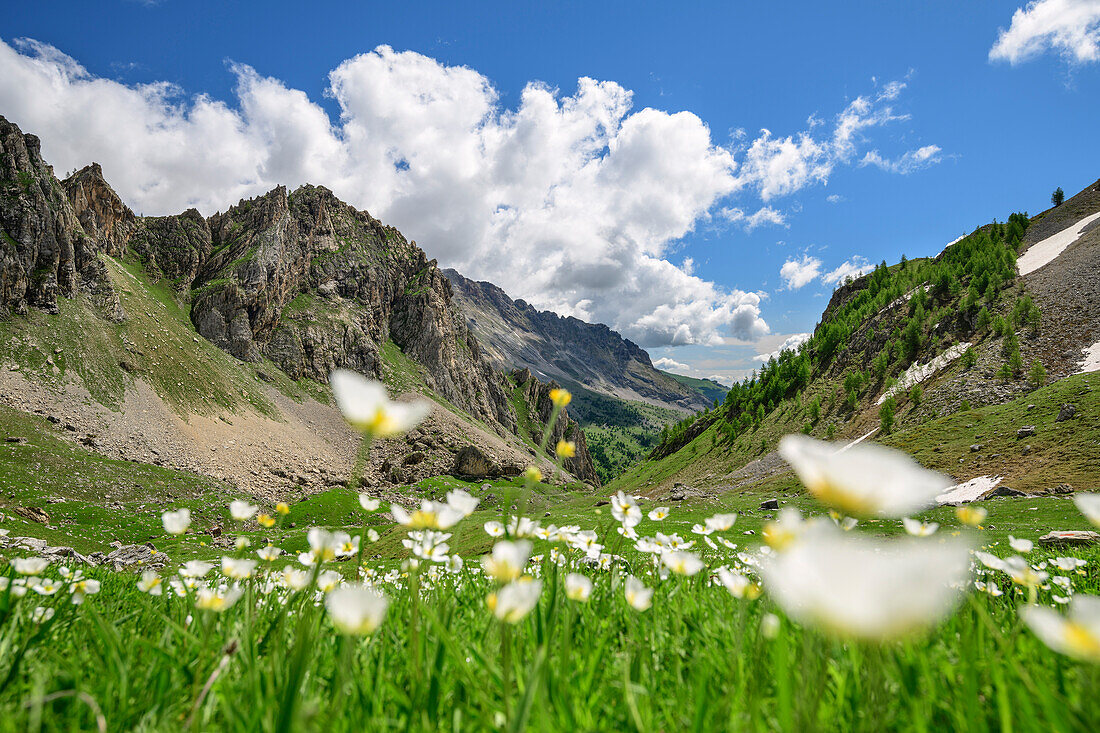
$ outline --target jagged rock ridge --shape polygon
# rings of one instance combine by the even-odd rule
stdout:
[[[539,311],[524,301],[511,299],[502,289],[491,283],[472,281],[451,268],[443,271],[453,286],[457,303],[471,328],[484,345],[487,357],[500,369],[529,369],[542,380],[553,379],[567,383],[576,383],[595,392],[622,399],[642,401],[683,410],[697,410],[707,406],[709,402],[698,393],[655,369],[647,352],[603,324],[591,324],[572,317],[563,317],[548,311]]]

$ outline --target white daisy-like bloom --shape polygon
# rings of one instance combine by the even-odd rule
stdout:
[[[486,574],[500,582],[509,582],[519,578],[529,558],[532,546],[528,540],[513,541],[498,541],[494,546],[491,555],[482,557],[481,562]]]
[[[197,560],[192,560],[184,563],[181,567],[179,574],[184,577],[189,578],[201,578],[208,574],[213,569],[213,565],[209,563]]]
[[[283,552],[280,548],[268,545],[256,551],[257,556],[262,560],[269,562],[276,561]]]
[[[217,612],[222,612],[233,606],[243,594],[243,590],[235,586],[230,588],[218,589],[207,587],[199,588],[196,593],[195,607],[200,610],[207,610]]]
[[[49,559],[38,557],[32,557],[28,558],[17,558],[13,559],[12,564],[17,574],[27,576],[35,576],[39,575],[46,570],[50,563]]]
[[[768,546],[777,550],[781,550],[789,546],[797,540],[810,524],[803,519],[799,511],[793,507],[785,507],[778,512],[776,520],[765,524],[762,531],[763,537]]]
[[[162,595],[163,589],[162,580],[158,574],[153,570],[144,570],[137,584],[138,589],[143,592],[151,595],[158,596]]]
[[[1073,499],[1075,504],[1081,513],[1095,526],[1100,527],[1100,493],[1076,493]]]
[[[251,539],[245,536],[238,536],[236,539],[234,544],[236,549],[239,551],[247,548],[251,546]]]
[[[540,523],[527,517],[520,517],[512,516],[509,521],[508,530],[509,534],[514,537],[525,538],[535,537],[540,528]]]
[[[834,445],[797,434],[784,436],[780,443],[780,454],[791,466],[809,491],[821,502],[849,515],[897,518],[926,509],[952,483],[945,476],[923,468],[902,452],[867,443],[854,444],[840,453]]]
[[[258,561],[253,560],[236,558],[226,556],[222,558],[221,565],[221,573],[227,577],[238,580],[242,580],[251,577],[255,570]]]
[[[460,573],[464,566],[464,561],[459,555],[455,554],[447,558],[445,562],[446,569],[450,572],[454,574]]]
[[[969,587],[970,548],[962,538],[936,543],[913,539],[887,541],[842,534],[829,523],[815,523],[805,531],[799,541],[766,559],[761,569],[768,592],[788,614],[799,621],[845,636],[872,639],[894,638],[915,632],[944,618],[962,598],[959,588]]]
[[[338,369],[330,374],[330,385],[339,408],[350,425],[357,430],[374,438],[385,438],[402,434],[410,430],[424,420],[432,409],[432,404],[424,399],[406,403],[391,401],[383,383],[367,379],[352,371]]]
[[[51,619],[55,614],[55,609],[52,607],[36,607],[32,613],[32,621],[37,624],[42,624]]]
[[[74,605],[80,605],[84,600],[87,595],[92,595],[98,593],[101,588],[101,584],[99,580],[93,579],[83,579],[69,584],[69,588],[71,595],[71,600]]]
[[[1051,562],[1059,569],[1066,572],[1071,572],[1088,564],[1086,560],[1074,557],[1056,557]]]
[[[189,509],[184,508],[176,511],[167,511],[162,514],[162,523],[165,531],[172,535],[181,535],[186,532],[191,523],[191,514]]]
[[[591,595],[593,584],[589,578],[581,574],[575,573],[570,573],[565,576],[564,584],[567,598],[580,602],[587,602]]]
[[[325,599],[325,605],[334,627],[341,633],[351,635],[370,635],[380,627],[385,617],[390,601],[382,594],[371,586],[357,585],[346,585],[331,591]]]
[[[1028,587],[1037,587],[1048,581],[1049,574],[1033,567],[1023,558],[1019,556],[1011,556],[1003,561],[1002,571],[1008,574],[1015,583]]]
[[[390,509],[396,522],[411,529],[446,529],[452,527],[466,516],[463,512],[445,503],[423,499],[420,508],[410,512],[397,503],[392,503]]]
[[[339,572],[332,570],[326,570],[318,574],[316,582],[317,587],[323,592],[328,593],[339,587],[342,581],[342,577]]]
[[[1100,597],[1080,594],[1073,597],[1070,603],[1068,616],[1063,616],[1050,608],[1034,605],[1025,606],[1021,611],[1021,616],[1034,633],[1050,648],[1062,654],[1090,662],[1100,662]]]
[[[281,580],[284,585],[291,590],[296,591],[301,591],[308,587],[310,582],[310,575],[309,571],[298,569],[290,565],[286,565],[281,575]]]
[[[612,516],[623,525],[632,527],[637,525],[642,520],[642,512],[635,496],[626,494],[619,490],[610,500]]]
[[[650,520],[657,521],[661,521],[668,517],[670,512],[670,508],[666,506],[661,506],[653,509],[647,515]]]
[[[380,537],[379,533],[373,528],[367,528],[366,535],[369,542],[373,543],[378,541]]]
[[[484,524],[484,529],[487,534],[493,537],[499,537],[504,536],[505,532],[503,524],[498,521],[489,521]]]
[[[910,536],[923,537],[929,536],[935,533],[939,527],[939,524],[935,522],[924,522],[906,517],[901,520],[905,530]]]
[[[456,489],[449,492],[446,497],[446,503],[453,509],[459,512],[466,518],[473,513],[481,500],[461,489]]]
[[[63,587],[60,583],[52,579],[46,578],[39,579],[33,578],[36,582],[32,584],[28,583],[37,594],[47,596],[54,594]]]
[[[732,571],[726,567],[721,567],[716,570],[716,577],[719,582],[734,598],[752,600],[760,596],[761,588],[746,576]]]
[[[703,569],[704,565],[703,561],[694,553],[682,551],[674,551],[661,554],[661,562],[670,570],[680,575],[693,576]]]
[[[987,552],[978,550],[973,552],[974,557],[985,567],[989,569],[1003,572],[1006,571],[1006,562],[997,556]]]
[[[258,512],[258,506],[249,503],[243,500],[235,500],[229,504],[230,515],[234,520],[242,522],[247,521],[253,517]]]
[[[628,539],[635,540],[639,537],[636,530],[633,526],[620,525],[615,529],[618,533]]]
[[[1022,553],[1027,553],[1032,551],[1034,545],[1031,540],[1023,539],[1019,539],[1009,535],[1009,542],[1010,546],[1014,551]]]
[[[358,496],[360,506],[367,512],[374,512],[378,510],[380,506],[380,500],[372,497],[365,493],[360,493]]]
[[[695,523],[693,525],[691,530],[694,534],[706,536],[714,532],[714,530],[709,527]]]
[[[628,604],[637,611],[642,612],[650,608],[652,601],[653,589],[648,588],[642,581],[632,575],[626,577],[624,584],[624,596]]]
[[[526,617],[537,604],[541,593],[542,583],[528,576],[523,576],[504,586],[498,591],[487,596],[486,602],[491,611],[497,619],[514,624]]]
[[[732,528],[737,518],[737,513],[727,513],[725,514],[716,514],[710,517],[705,520],[705,526],[713,532],[718,532],[727,531]]]

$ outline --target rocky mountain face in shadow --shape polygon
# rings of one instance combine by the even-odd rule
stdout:
[[[27,312],[29,306],[57,314],[57,298],[71,298],[81,289],[96,296],[108,318],[126,318],[106,276],[102,256],[137,259],[148,274],[170,284],[183,302],[190,302],[190,318],[198,333],[245,363],[269,358],[293,379],[309,378],[323,383],[334,367],[351,369],[381,379],[385,356],[397,353],[417,366],[417,382],[499,433],[517,434],[516,412],[503,374],[485,354],[454,302],[451,284],[433,260],[395,229],[340,201],[326,188],[306,185],[290,193],[283,186],[207,218],[193,208],[174,216],[137,218],[108,184],[99,165],[93,163],[60,182],[41,157],[39,139],[0,116],[0,318]],[[573,463],[579,477],[595,476],[585,449]],[[562,428],[568,435],[581,431],[565,414]]]
[[[524,301],[511,299],[502,289],[491,283],[472,281],[451,268],[443,271],[454,288],[456,302],[471,328],[484,345],[487,356],[498,368],[528,369],[541,380],[553,379],[567,384],[576,383],[594,392],[622,399],[646,402],[683,411],[691,411],[705,408],[710,404],[701,394],[655,369],[646,351],[603,324],[593,324],[547,311],[539,311]]]

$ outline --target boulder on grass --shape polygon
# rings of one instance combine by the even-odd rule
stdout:
[[[456,454],[451,472],[455,477],[480,479],[501,476],[500,470],[493,460],[478,448],[472,445],[463,448]]]
[[[1039,538],[1038,545],[1046,547],[1081,546],[1088,546],[1100,543],[1100,534],[1094,531],[1072,530],[1067,531],[1053,531]]]

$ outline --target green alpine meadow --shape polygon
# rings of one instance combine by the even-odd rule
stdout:
[[[1100,5],[1094,0],[837,4],[441,2],[40,1],[0,9],[0,732],[509,732],[1089,732],[1100,730],[1100,183],[1099,179]]]

